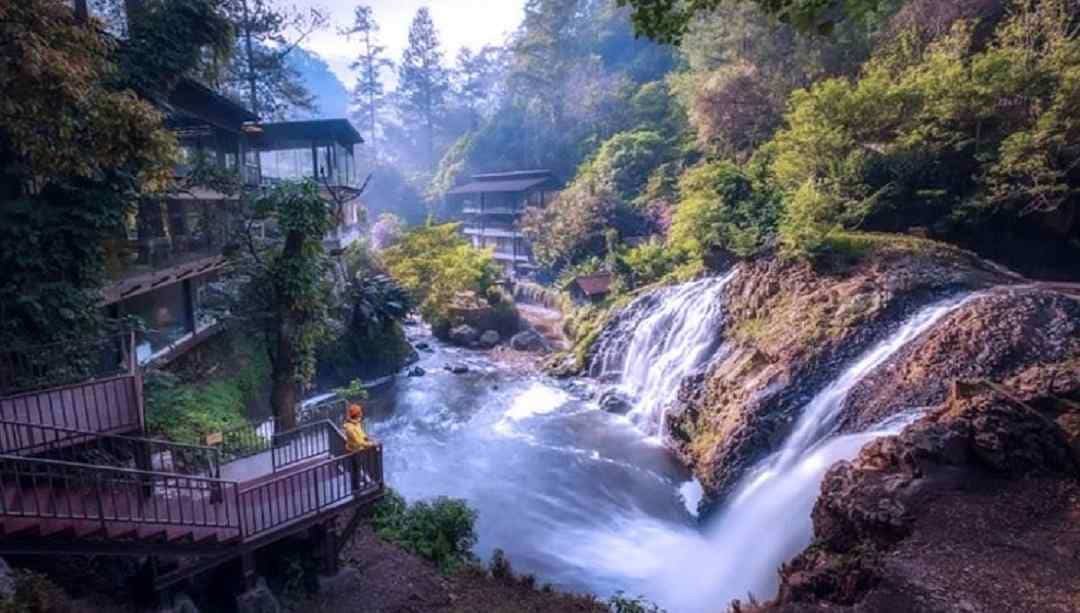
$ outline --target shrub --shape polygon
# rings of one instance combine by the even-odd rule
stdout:
[[[753,177],[736,165],[725,162],[700,164],[687,171],[680,180],[681,199],[675,213],[668,242],[674,250],[700,260],[714,249],[725,249],[741,256],[752,255],[766,245],[775,234],[781,209],[781,198],[764,180]]]
[[[421,315],[436,329],[450,326],[450,309],[462,293],[470,293],[485,298],[498,279],[500,272],[489,251],[472,247],[458,232],[459,224],[444,224],[416,228],[406,233],[396,245],[384,251],[383,257],[391,274],[399,284],[409,292],[420,306]]]
[[[227,337],[224,342],[231,343],[231,353],[220,359],[231,368],[230,374],[209,382],[186,381],[177,375],[163,371],[149,370],[145,379],[146,425],[149,432],[161,435],[170,440],[192,444],[203,444],[207,434],[246,425],[247,408],[258,400],[261,390],[268,380],[270,367],[266,353],[253,344],[238,343]]]
[[[12,598],[5,600],[0,600],[0,613],[49,613],[55,611],[61,611],[69,608],[70,600],[60,587],[45,575],[31,571],[17,570],[13,571],[15,588],[15,592]]]
[[[372,524],[379,536],[437,564],[442,572],[449,573],[462,564],[475,561],[471,550],[476,542],[475,526],[476,512],[463,500],[440,497],[430,501],[420,501],[409,504],[398,494],[392,490],[375,507]]]
[[[631,597],[626,596],[624,592],[619,591],[607,601],[612,613],[665,613],[665,610],[641,596]]]
[[[619,267],[625,283],[629,288],[634,289],[657,282],[673,272],[682,259],[674,250],[669,248],[659,239],[654,238],[625,252],[619,256]]]
[[[1073,206],[1080,176],[1075,160],[1080,147],[1080,45],[1074,26],[1074,8],[1067,0],[1050,0],[1038,3],[1016,2],[1012,15],[998,24],[990,42],[977,41],[973,25],[959,20],[949,32],[928,45],[918,31],[899,37],[868,62],[857,79],[827,79],[791,96],[786,126],[775,137],[773,171],[791,206],[782,229],[784,246],[792,253],[811,254],[820,248],[823,235],[836,228],[902,232],[912,227],[1002,253],[1002,240],[1034,236],[1076,236],[1076,224],[1060,224],[1056,235],[1047,234],[1046,215]],[[1012,256],[1030,257],[1019,248]],[[1048,249],[1045,258],[1060,254]]]

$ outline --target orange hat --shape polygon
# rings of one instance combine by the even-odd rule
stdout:
[[[351,420],[356,420],[362,418],[363,414],[363,407],[359,404],[351,404],[348,408],[348,418]]]

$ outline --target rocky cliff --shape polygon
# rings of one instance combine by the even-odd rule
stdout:
[[[720,498],[748,466],[780,445],[801,407],[863,351],[895,330],[913,311],[942,298],[1018,282],[1016,277],[962,251],[925,240],[859,235],[846,252],[814,265],[769,256],[740,264],[726,294],[727,316],[722,357],[705,372],[684,382],[678,407],[669,413],[668,440],[686,463],[692,466],[709,495]],[[962,363],[980,362],[983,341],[1011,345],[1017,339],[989,333],[1007,325],[988,317],[984,328],[974,329],[958,352],[948,353],[949,340],[940,340],[944,371]],[[888,395],[882,403],[844,421],[852,429],[901,409],[941,399],[937,387],[910,404]],[[982,314],[997,308],[1012,309],[1011,301],[1030,301],[1031,322],[1062,306],[1053,298],[1039,298],[1035,289],[1026,299],[1006,293],[980,307]],[[1038,353],[1044,341],[1064,345],[1061,336],[1068,333],[1067,327],[1050,332],[1048,339],[1024,338],[1027,353]],[[970,374],[995,374],[1013,363],[1018,351],[1001,348],[1002,359],[991,368],[973,368]],[[1076,325],[1078,311],[1070,310],[1062,316]],[[876,387],[860,388],[860,397],[875,393]],[[893,389],[906,388],[903,378],[897,378]],[[940,374],[928,369],[926,378]]]
[[[781,587],[776,600],[753,610],[802,612],[807,611],[1080,611],[1080,425],[1080,360],[1072,359],[1019,370],[1003,386],[986,383],[955,384],[949,399],[901,434],[869,444],[854,461],[839,463],[828,472],[813,513],[815,543],[781,570]]]

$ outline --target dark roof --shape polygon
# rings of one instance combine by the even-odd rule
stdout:
[[[545,169],[534,169],[506,172],[477,174],[472,176],[470,182],[454,187],[448,191],[446,195],[454,195],[480,193],[516,193],[525,192],[538,187],[555,188],[556,182],[552,173]]]
[[[588,297],[593,297],[606,294],[610,291],[610,287],[613,280],[613,275],[609,272],[602,272],[589,275],[584,275],[576,277],[571,283],[576,286]]]
[[[474,181],[464,185],[453,188],[447,192],[448,195],[478,193],[509,192],[524,192],[541,185],[548,183],[549,179],[545,178],[525,178],[500,181]]]
[[[292,149],[320,142],[334,141],[344,146],[349,146],[365,142],[360,134],[348,120],[341,118],[337,119],[326,119],[265,123],[258,125],[261,131],[253,133],[253,140],[255,147],[261,150],[279,150]]]
[[[167,101],[162,103],[169,118],[168,124],[179,126],[205,122],[227,130],[238,132],[245,123],[257,121],[258,117],[248,109],[194,79],[185,77],[177,85],[169,95]]]
[[[511,179],[538,178],[553,178],[552,171],[545,169],[531,169],[527,170],[523,170],[494,173],[485,173],[472,175],[472,181],[497,181]]]

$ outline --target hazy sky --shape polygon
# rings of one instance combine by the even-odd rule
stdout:
[[[358,4],[366,4],[372,7],[381,30],[380,40],[388,49],[388,54],[396,63],[407,44],[409,25],[418,8],[428,6],[439,35],[447,61],[451,62],[460,47],[467,46],[475,49],[486,44],[498,44],[519,25],[523,16],[523,0],[295,0],[298,7],[320,7],[329,13],[333,26],[315,34],[303,44],[324,58],[346,86],[351,88],[355,78],[347,68],[357,54],[360,44],[337,34],[337,28],[351,24],[354,7]]]

